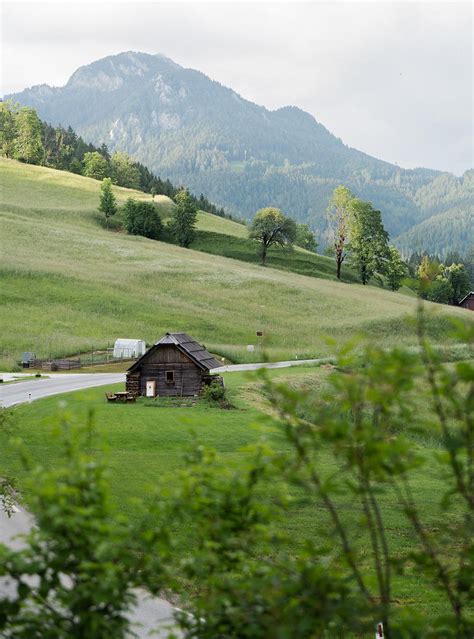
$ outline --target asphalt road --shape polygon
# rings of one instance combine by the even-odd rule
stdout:
[[[327,358],[308,359],[296,360],[292,360],[275,362],[257,363],[252,363],[232,365],[228,365],[213,369],[210,373],[215,373],[219,374],[227,372],[250,371],[257,370],[262,368],[275,369],[297,366],[308,365],[314,365],[326,363],[333,361],[334,358]]]
[[[46,397],[63,393],[99,386],[109,385],[125,381],[125,375],[120,373],[118,374],[98,373],[88,374],[71,374],[48,374],[48,378],[42,379],[42,378],[11,383],[4,383],[0,384],[0,406],[8,407]]]

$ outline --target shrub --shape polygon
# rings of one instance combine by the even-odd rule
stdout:
[[[225,399],[225,390],[224,386],[220,383],[214,379],[211,384],[204,387],[202,394],[203,398],[210,403],[222,403]]]
[[[124,225],[129,234],[137,235],[156,240],[161,238],[163,233],[163,225],[159,214],[154,204],[147,202],[140,202],[129,198],[126,203],[123,210]]]

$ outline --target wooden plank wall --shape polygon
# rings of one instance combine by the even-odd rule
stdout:
[[[169,362],[165,364],[144,364],[140,378],[140,394],[146,395],[146,384],[147,380],[156,380],[156,391],[158,396],[191,396],[199,394],[202,384],[202,378],[201,371],[194,365],[190,363],[173,363]],[[170,384],[166,382],[166,371],[173,371],[174,375],[174,383]]]

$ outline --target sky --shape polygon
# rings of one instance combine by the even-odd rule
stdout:
[[[460,174],[473,165],[473,10],[471,2],[299,2],[135,2],[90,2],[62,0],[58,2],[9,2],[1,1],[1,91],[3,95],[37,84],[64,85],[76,69],[104,56],[130,50],[164,54],[183,66],[197,69],[249,99],[272,110],[290,104],[303,108],[350,146],[408,169],[423,166]]]

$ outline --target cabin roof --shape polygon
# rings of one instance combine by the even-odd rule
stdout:
[[[128,369],[128,373],[136,370],[142,361],[146,359],[151,352],[163,345],[175,345],[180,351],[184,353],[198,366],[204,370],[209,370],[220,367],[221,363],[217,360],[200,344],[186,333],[182,332],[168,333],[158,341],[141,357]]]
[[[458,304],[460,305],[465,301],[471,296],[474,296],[474,291],[470,291],[472,292],[467,293],[459,302]]]

